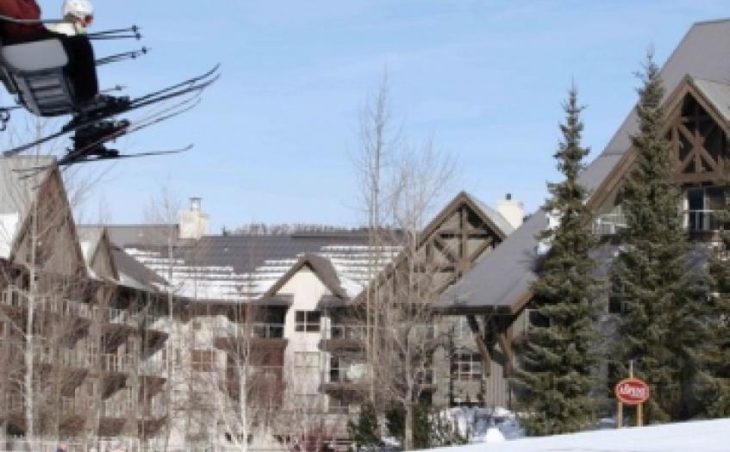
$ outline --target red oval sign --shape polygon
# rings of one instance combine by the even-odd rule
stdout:
[[[646,402],[650,396],[650,388],[645,382],[637,378],[628,378],[617,383],[614,390],[616,398],[623,403],[627,405],[637,405]]]

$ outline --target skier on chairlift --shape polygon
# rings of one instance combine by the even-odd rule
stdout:
[[[96,59],[91,40],[141,38],[136,26],[126,29],[108,30],[87,34],[86,30],[94,20],[94,8],[89,0],[64,0],[61,20],[41,20],[41,9],[35,0],[0,0],[0,80],[8,93],[14,96],[17,103],[36,116],[47,117],[71,115],[71,120],[58,131],[2,152],[2,156],[12,156],[72,132],[73,145],[59,161],[59,166],[119,157],[138,157],[183,152],[191,147],[165,151],[153,151],[120,156],[118,151],[106,148],[105,144],[123,136],[169,119],[193,108],[199,101],[197,95],[218,79],[218,65],[205,73],[135,98],[110,96],[100,91],[97,76],[97,66],[143,55],[147,49],[119,54]],[[133,123],[125,119],[117,119],[118,115],[189,95],[189,97]],[[0,107],[0,132],[8,120],[10,108]]]
[[[86,34],[86,28],[93,22],[94,14],[94,8],[90,1],[86,0],[65,0],[62,9],[62,14],[65,22],[47,25],[47,28],[53,32],[69,36],[73,36],[82,34]]]
[[[86,33],[86,28],[92,23],[94,15],[93,6],[89,0],[65,0],[62,9],[64,22],[49,24],[45,27],[37,25],[4,24],[2,31],[6,41],[13,42],[31,41],[55,36],[61,41],[69,59],[67,69],[79,111],[64,128],[69,130],[93,117],[96,111],[115,109],[121,112],[128,106],[129,98],[104,95],[99,93],[94,52]],[[124,128],[129,122],[106,120],[94,125],[77,130],[73,138],[75,148],[88,147],[105,135]],[[0,14],[21,19],[40,20],[41,10],[35,0],[13,0],[0,2]],[[106,152],[104,146],[99,146],[99,151]]]

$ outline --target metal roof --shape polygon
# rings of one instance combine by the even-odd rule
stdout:
[[[538,210],[528,220],[493,251],[489,253],[468,273],[456,284],[447,290],[434,306],[442,309],[463,310],[488,308],[516,310],[529,294],[529,287],[536,277],[534,270],[538,260],[536,235],[548,225],[547,216],[543,210]],[[730,76],[730,19],[694,24],[662,68],[661,74],[666,90],[665,98],[689,75],[699,82],[698,87],[710,99],[721,103],[724,110],[728,108],[728,96],[724,88],[709,80],[728,80]],[[638,131],[636,112],[633,108],[604,150],[581,174],[580,182],[592,192],[596,191],[630,148],[632,135]]]
[[[368,268],[370,251],[367,231],[335,231],[318,233],[301,233],[274,235],[248,235],[206,236],[197,241],[178,241],[173,250],[173,255],[169,259],[167,246],[151,246],[144,244],[125,244],[125,251],[150,269],[167,278],[171,272],[170,282],[178,294],[194,300],[209,301],[247,302],[260,297],[294,266],[303,255],[316,254],[328,260],[336,270],[342,285],[349,287],[358,284],[365,284],[369,275]],[[394,247],[387,246],[385,252],[395,255]]]
[[[506,236],[512,233],[516,228],[500,213],[475,197],[466,191],[465,196],[469,198],[477,207],[481,209],[483,214],[493,222],[495,226],[499,229],[503,235]]]
[[[724,120],[730,122],[730,84],[727,82],[722,82],[707,80],[695,77],[692,77],[691,80],[694,85],[717,109],[722,116]]]
[[[112,254],[119,276],[119,284],[123,286],[146,291],[157,291],[158,286],[162,286],[166,285],[166,281],[157,274],[129,255],[122,249],[117,246],[112,246]]]
[[[0,258],[8,258],[16,238],[16,234],[24,222],[36,196],[38,188],[47,177],[50,171],[50,165],[54,165],[55,159],[50,156],[17,156],[0,158]],[[36,167],[49,167],[48,169],[32,170]]]

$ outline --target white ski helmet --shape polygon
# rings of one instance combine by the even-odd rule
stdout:
[[[88,23],[93,19],[94,11],[93,6],[89,0],[65,0],[63,6],[63,16],[66,17],[70,15]]]

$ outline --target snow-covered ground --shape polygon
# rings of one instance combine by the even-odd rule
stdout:
[[[689,422],[639,428],[630,428],[594,431],[575,434],[536,438],[526,438],[492,444],[474,444],[456,447],[435,449],[429,451],[458,452],[604,452],[730,452],[730,418],[720,420]]]
[[[458,432],[472,443],[492,442],[516,439],[525,436],[513,412],[500,407],[493,408],[472,408],[460,407],[445,410],[441,412],[442,418],[450,420],[455,425]]]

